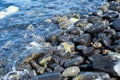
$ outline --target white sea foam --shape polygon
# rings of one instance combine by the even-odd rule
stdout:
[[[5,11],[0,11],[0,19],[6,18],[5,17],[13,14],[19,11],[19,8],[15,6],[9,6],[9,7],[4,10]]]
[[[120,62],[118,62],[114,67],[115,72],[119,75],[117,76],[120,76]]]

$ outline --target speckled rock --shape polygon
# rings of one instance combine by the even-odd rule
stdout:
[[[109,74],[102,72],[82,72],[77,76],[72,79],[73,80],[110,80],[110,78]]]
[[[72,77],[77,75],[80,71],[79,67],[75,66],[71,66],[73,67],[69,67],[64,70],[62,74],[63,77]]]
[[[58,50],[61,50],[66,52],[67,53],[71,53],[75,48],[74,43],[72,42],[65,42],[61,43],[58,47]]]
[[[63,17],[58,18],[56,22],[59,23],[60,23],[67,20],[67,16],[63,16]]]
[[[96,42],[91,45],[95,48],[101,48],[102,47],[102,43],[98,42]]]
[[[80,20],[78,21],[74,24],[76,27],[79,27],[84,30],[93,24],[90,23],[86,20]]]

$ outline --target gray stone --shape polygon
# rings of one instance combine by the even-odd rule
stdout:
[[[51,74],[46,74],[34,77],[28,80],[61,80],[61,76],[60,73],[49,73]]]
[[[93,68],[98,70],[106,72],[117,77],[120,77],[120,54],[119,53],[109,52],[108,55],[104,56],[100,55],[97,54],[93,55],[93,62],[92,60],[93,64]]]
[[[110,78],[109,74],[102,72],[82,72],[77,76],[72,79],[73,80],[110,80]]]

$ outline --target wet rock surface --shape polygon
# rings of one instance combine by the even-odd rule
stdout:
[[[77,14],[57,15],[51,19],[45,20],[44,24],[45,23],[46,27],[53,26],[57,28],[57,30],[54,30],[43,38],[42,37],[33,35],[32,37],[36,39],[32,43],[30,40],[30,46],[27,46],[27,47],[24,51],[19,54],[21,56],[17,56],[18,54],[17,52],[8,57],[8,59],[1,58],[0,61],[0,74],[1,80],[9,80],[7,79],[16,80],[119,80],[120,76],[120,44],[119,19],[119,15],[118,17],[119,9],[119,1],[115,1],[113,0],[113,1],[106,4],[107,9],[106,9],[99,11],[94,12],[91,14],[83,15]],[[5,49],[9,49],[12,45],[12,41],[8,41],[2,48]],[[23,28],[28,30],[31,31],[35,28],[34,27],[33,25],[27,25],[26,29],[24,24]],[[3,56],[2,53],[1,56]]]
[[[110,80],[110,78],[109,74],[102,72],[80,72],[82,73],[77,76],[72,79],[74,80]]]

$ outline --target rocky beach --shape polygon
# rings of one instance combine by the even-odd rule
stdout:
[[[39,17],[37,15],[36,24],[33,20],[32,23],[28,23],[27,20],[26,22],[21,24],[18,22],[21,20],[15,20],[15,22],[19,23],[19,24],[10,25],[13,24],[8,21],[12,22],[16,17],[16,15],[13,16],[13,20],[11,18],[6,20],[6,21],[0,21],[1,25],[0,26],[0,62],[0,80],[120,80],[120,0],[107,0],[109,1],[104,1],[102,5],[101,4],[92,10],[88,11],[87,7],[85,12],[80,13],[78,7],[71,8],[69,8],[74,10],[78,9],[76,12],[63,13],[59,14],[52,14],[55,16],[45,18],[38,22]],[[20,9],[16,7],[14,7],[18,9],[17,10],[13,10],[13,12],[18,12],[16,11]],[[9,25],[10,26],[6,26],[6,22],[7,20]],[[2,25],[7,27],[1,27]],[[8,6],[7,10],[10,8]],[[9,17],[7,13],[8,19]],[[9,37],[6,36],[11,36]]]

